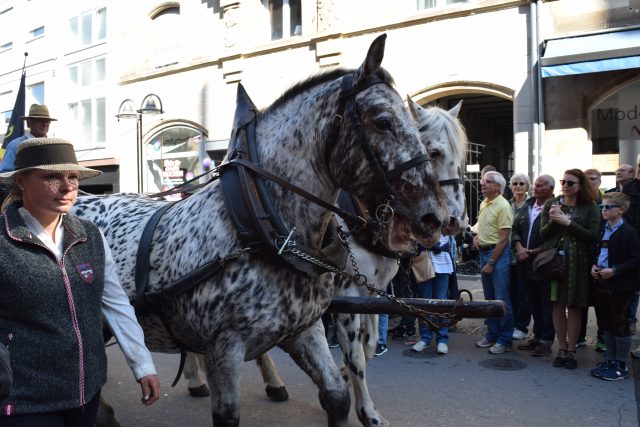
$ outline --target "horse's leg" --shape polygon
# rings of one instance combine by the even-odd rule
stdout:
[[[307,373],[312,380],[319,388],[319,399],[322,407],[327,413],[329,427],[339,427],[348,425],[348,418],[351,402],[347,383],[340,373],[332,357],[327,344],[322,324],[319,319],[313,326],[305,330],[295,337],[285,340],[279,346],[290,355],[297,365]]]
[[[337,314],[336,324],[338,337],[343,353],[343,359],[353,386],[357,416],[364,426],[386,426],[390,424],[375,409],[373,402],[369,394],[365,376],[367,360],[371,358],[375,349],[375,342],[377,342],[377,319],[372,319],[356,314]],[[376,328],[375,332],[367,327],[367,323],[375,323]],[[370,349],[365,350],[365,346]]]
[[[199,376],[199,368],[204,366],[203,356],[195,354],[196,353],[187,352],[184,365],[183,374],[188,383],[188,390],[190,395],[194,397],[208,397],[210,394],[206,382]]]
[[[205,365],[208,383],[211,395],[211,410],[214,427],[237,427],[239,423],[240,377],[240,367],[244,360],[244,348],[240,343],[236,343],[231,339],[220,338],[218,342],[222,344],[208,346],[205,355]]]
[[[266,394],[271,400],[280,402],[288,400],[289,396],[285,386],[279,375],[276,367],[272,359],[268,353],[264,353],[256,358],[256,363],[261,372],[262,377],[266,387]]]

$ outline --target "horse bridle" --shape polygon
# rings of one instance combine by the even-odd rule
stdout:
[[[407,170],[420,165],[428,160],[427,154],[421,154],[403,163],[389,171],[385,171],[379,158],[374,151],[364,131],[357,103],[355,98],[358,93],[376,84],[388,84],[383,78],[375,74],[353,85],[353,74],[346,74],[342,79],[338,109],[331,122],[331,127],[328,134],[325,154],[325,158],[328,168],[330,164],[330,159],[342,124],[349,107],[353,114],[358,141],[369,163],[375,177],[381,182],[384,189],[384,195],[376,197],[378,202],[382,202],[378,207],[377,211],[386,205],[386,209],[390,209],[389,203],[395,199],[395,193],[390,184],[393,179],[398,177]]]

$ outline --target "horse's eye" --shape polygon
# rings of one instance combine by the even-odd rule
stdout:
[[[390,119],[385,118],[375,119],[374,123],[377,129],[381,130],[382,131],[387,131],[391,129],[392,127],[392,123]]]
[[[429,154],[432,159],[438,159],[442,157],[442,152],[438,150],[432,150]]]

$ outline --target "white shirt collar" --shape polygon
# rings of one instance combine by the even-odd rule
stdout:
[[[61,259],[63,248],[63,230],[62,221],[59,221],[55,231],[55,238],[56,242],[53,241],[38,220],[30,214],[30,213],[25,207],[19,207],[18,211],[29,230],[48,248],[55,254],[58,259]]]

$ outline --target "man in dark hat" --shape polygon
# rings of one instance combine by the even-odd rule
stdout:
[[[27,139],[47,137],[47,135],[51,121],[56,121],[57,119],[50,117],[47,105],[31,104],[28,115],[20,118],[26,120],[29,130],[24,135],[13,140],[8,144],[0,167],[0,171],[5,172],[14,170],[14,163],[17,150],[20,144]]]

